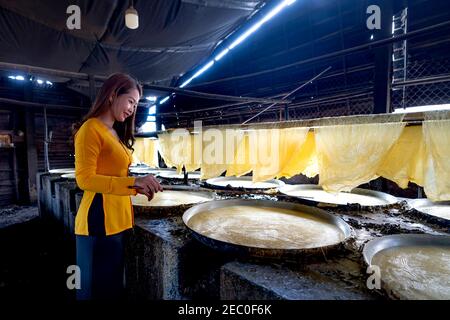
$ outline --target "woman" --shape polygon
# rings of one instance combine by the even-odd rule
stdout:
[[[163,189],[152,175],[136,178],[128,176],[128,168],[132,161],[132,147],[135,140],[133,136],[135,115],[137,104],[142,94],[142,89],[136,80],[125,74],[114,74],[105,81],[91,109],[82,121],[74,126],[75,140],[75,170],[77,184],[84,192],[75,223],[77,265],[79,266],[81,274],[81,287],[77,292],[77,299],[116,299],[122,296],[124,285],[124,233],[133,227],[134,221],[130,195],[134,195],[138,192],[144,194],[151,200],[154,194]]]

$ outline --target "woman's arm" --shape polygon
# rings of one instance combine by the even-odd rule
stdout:
[[[75,138],[75,167],[76,181],[79,187],[83,190],[99,193],[119,195],[136,195],[136,190],[131,189],[128,187],[134,185],[135,177],[119,177],[100,175],[96,173],[97,169],[97,160],[101,150],[102,142],[101,134],[92,123],[86,123],[78,131]]]

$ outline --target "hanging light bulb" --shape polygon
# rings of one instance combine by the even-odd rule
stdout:
[[[139,26],[139,20],[138,13],[133,6],[133,2],[131,0],[130,6],[125,12],[125,25],[130,29],[137,29]]]

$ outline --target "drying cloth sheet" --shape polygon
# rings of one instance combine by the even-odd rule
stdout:
[[[314,134],[313,132],[308,132],[309,128],[300,128],[274,129],[263,129],[246,132],[240,143],[237,143],[234,160],[227,168],[226,176],[241,176],[253,171],[252,181],[259,182],[278,177],[291,177],[297,174],[303,173],[309,177],[312,177],[318,174],[318,170]]]
[[[432,120],[428,121],[424,121],[422,125],[426,151],[426,162],[424,178],[424,189],[427,196],[431,201],[445,201],[450,200],[450,120]]]
[[[145,138],[144,141],[144,162],[149,166],[154,168],[158,167],[158,140],[154,139]]]
[[[177,169],[177,173],[181,173],[184,165],[187,171],[194,171],[200,168],[201,164],[201,139],[199,135],[192,135],[185,130],[180,130],[180,131],[168,133],[163,133],[158,135],[159,141],[159,151],[165,162],[168,167],[174,167]]]
[[[242,141],[244,134],[241,130],[231,129],[222,130],[216,129],[208,129],[203,133],[202,142],[202,156],[201,175],[201,179],[208,179],[220,176],[224,172],[227,170],[228,165],[234,162],[235,154],[238,146]]]
[[[202,146],[201,135],[197,135],[189,134],[184,137],[184,143],[183,141],[184,147],[183,151],[184,153],[184,159],[183,164],[186,169],[186,171],[191,172],[201,168],[201,164],[202,156],[201,158]]]
[[[132,157],[133,157],[133,164],[139,164],[143,162],[144,162],[144,155],[145,151],[144,142],[144,138],[136,138],[135,142],[133,146],[134,149]]]
[[[354,188],[360,185],[378,177],[377,171],[392,146],[398,139],[406,123],[399,122],[397,123],[379,123],[344,125],[318,127],[315,131],[317,157],[319,168],[319,184],[327,191],[337,192],[342,191],[350,191]]]
[[[177,156],[174,156],[172,150],[175,147],[179,148],[179,145],[183,142],[181,141],[177,141],[177,146],[175,146],[175,142],[172,142],[171,135],[168,133],[160,133],[162,134],[158,134],[159,144],[159,151],[167,167],[171,168],[174,167],[178,167],[176,166],[180,164],[177,161]]]
[[[136,138],[135,143],[133,147],[134,148],[133,157],[133,163],[144,163],[149,166],[154,168],[158,166],[158,140],[154,139],[146,138]]]
[[[306,135],[304,142],[305,143],[301,143],[301,139],[299,139],[297,145],[292,147],[292,152],[289,152],[289,155],[287,159],[286,164],[278,174],[277,176],[278,178],[283,177],[289,178],[295,175],[302,173],[308,177],[313,177],[318,174],[317,155],[316,156],[315,137],[313,131],[308,131]],[[298,132],[301,138],[302,132]]]
[[[255,131],[255,143],[250,144],[256,149],[250,153],[257,156],[252,168],[253,174],[253,182],[259,182],[264,181],[278,177],[290,177],[304,170],[302,162],[296,156],[301,154],[300,151],[305,142],[309,128],[288,128],[284,129],[264,129]]]
[[[250,137],[249,132],[245,132],[245,133],[239,144],[237,146],[234,159],[227,167],[226,176],[234,176],[239,177],[248,173],[252,171],[252,167],[250,153]]]
[[[400,188],[407,188],[410,181],[418,185],[423,186],[424,163],[425,155],[425,146],[422,131],[422,126],[411,126],[409,127],[405,127],[397,142],[393,146],[386,156],[380,168],[377,170],[377,174],[396,183]]]

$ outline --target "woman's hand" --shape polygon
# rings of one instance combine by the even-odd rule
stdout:
[[[154,176],[149,174],[143,177],[137,177],[135,180],[134,186],[136,187],[137,192],[146,195],[149,201],[154,198],[154,194],[160,191],[161,191],[162,193],[163,189],[158,181]]]

